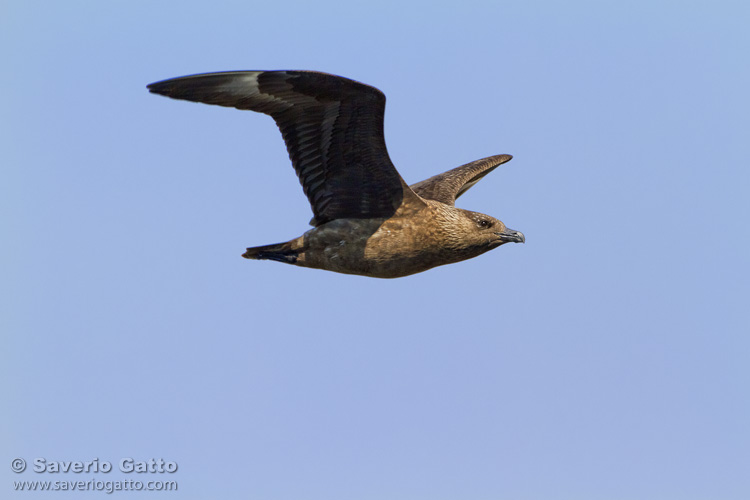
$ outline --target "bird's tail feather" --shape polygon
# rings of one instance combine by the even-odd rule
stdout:
[[[296,262],[298,254],[298,252],[292,248],[292,241],[288,242],[249,248],[247,250],[242,256],[248,259],[259,260],[272,260],[292,264]]]

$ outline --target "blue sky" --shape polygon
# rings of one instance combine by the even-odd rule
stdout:
[[[637,500],[746,499],[750,493],[750,344],[748,234],[750,87],[750,9],[745,2],[468,2],[460,7],[443,3],[229,2],[10,2],[0,7],[0,51],[2,58],[0,229],[5,236],[0,267],[3,423],[0,486],[3,498],[50,498],[53,493],[14,492],[13,480],[152,479],[122,474],[14,474],[7,465],[15,458],[79,461],[162,458],[178,463],[178,491],[159,495],[179,499],[468,499]],[[304,232],[311,214],[272,119],[258,114],[165,99],[146,92],[146,83],[192,73],[244,69],[311,69],[336,73],[376,86],[387,94],[385,138],[393,161],[410,184],[486,155],[508,153],[515,156],[461,198],[458,206],[496,216],[528,237],[525,245],[506,245],[475,259],[398,280],[378,280],[241,259],[245,247],[287,240]],[[158,493],[117,492],[116,496],[144,498]]]

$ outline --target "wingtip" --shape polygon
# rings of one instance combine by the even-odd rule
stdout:
[[[501,165],[513,159],[513,156],[509,154],[498,154],[491,156],[477,160],[473,163],[487,162],[495,166]]]
[[[149,90],[149,92],[161,95],[170,96],[170,94],[179,89],[181,85],[184,86],[185,82],[191,80],[195,77],[205,76],[200,74],[198,75],[190,75],[182,77],[170,78],[150,83],[145,87]]]
[[[147,90],[151,93],[162,95],[164,95],[164,88],[165,88],[164,84],[167,80],[163,81],[153,82],[146,86]]]

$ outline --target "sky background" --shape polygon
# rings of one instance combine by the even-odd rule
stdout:
[[[0,359],[0,497],[5,498],[96,498],[107,494],[13,492],[13,480],[176,480],[178,492],[116,492],[112,498],[315,500],[745,500],[750,497],[750,223],[750,29],[750,5],[746,1],[510,2],[238,2],[66,1],[5,0],[0,6],[0,168],[0,326],[3,338]],[[388,95],[384,130],[391,159],[409,184],[489,154],[515,155],[458,200],[460,207],[493,215],[526,234],[526,245],[507,245],[472,260],[395,280],[381,280],[241,259],[245,247],[285,241],[305,232],[311,213],[272,119],[253,113],[166,99],[146,92],[149,82],[193,73],[253,69],[311,69],[339,74],[373,85]],[[39,474],[30,469],[38,456],[50,461],[74,461],[164,458],[180,465],[175,474]],[[27,472],[16,474],[8,467],[16,457],[28,461]]]

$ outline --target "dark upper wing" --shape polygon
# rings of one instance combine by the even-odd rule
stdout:
[[[457,198],[474,185],[486,175],[500,165],[512,159],[512,155],[496,155],[468,163],[410,186],[413,191],[423,198],[438,201],[453,206]]]
[[[389,217],[405,198],[417,203],[421,202],[403,181],[390,160],[386,149],[383,131],[385,95],[377,89],[352,80],[324,73],[304,71],[243,71],[201,74],[167,80],[147,85],[151,92],[174,98],[261,112],[273,117],[281,131],[291,160],[314,212],[316,225],[339,218]]]

